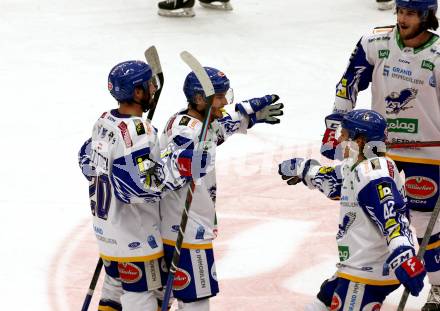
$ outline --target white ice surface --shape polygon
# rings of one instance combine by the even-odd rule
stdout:
[[[166,83],[154,120],[159,130],[173,112],[185,105],[181,84],[189,69],[178,57],[181,50],[189,50],[204,64],[222,69],[230,78],[237,100],[273,93],[279,94],[286,106],[283,121],[279,126],[257,126],[245,137],[234,137],[219,151],[219,158],[225,159],[250,152],[269,151],[278,146],[318,142],[323,128],[323,118],[331,109],[335,85],[345,67],[350,54],[360,36],[374,26],[394,24],[395,17],[392,13],[376,11],[374,0],[290,0],[233,0],[234,11],[228,13],[205,10],[196,5],[197,17],[190,19],[167,19],[156,15],[156,1],[148,0],[32,0],[0,0],[0,80],[2,119],[0,123],[1,150],[0,156],[0,208],[3,216],[0,225],[0,294],[3,310],[10,310],[47,310],[48,305],[47,282],[51,261],[69,232],[79,223],[89,217],[87,186],[78,169],[76,155],[79,147],[90,134],[92,125],[102,111],[117,106],[106,90],[108,72],[112,66],[123,60],[143,58],[143,52],[149,45],[156,44],[162,60]],[[368,106],[370,95],[366,91],[359,97],[359,106]]]

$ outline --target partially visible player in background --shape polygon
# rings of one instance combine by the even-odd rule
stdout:
[[[434,32],[439,25],[436,15],[437,7],[437,0],[396,0],[397,25],[388,27],[376,28],[374,33],[361,38],[351,56],[346,71],[337,85],[333,113],[326,118],[327,130],[323,139],[322,154],[330,158],[334,158],[334,126],[339,123],[343,115],[352,110],[356,104],[358,92],[367,89],[371,82],[372,101],[371,108],[386,117],[388,125],[388,137],[391,143],[419,142],[434,141],[440,137],[440,37]],[[390,149],[387,154],[395,161],[398,168],[404,171],[406,178],[406,187],[411,223],[415,228],[420,242],[423,237],[432,212],[439,198],[440,170],[440,147],[435,147]],[[440,222],[437,221],[425,253],[424,259],[429,281],[432,285],[427,302],[422,311],[440,311]]]
[[[174,168],[176,179],[175,185],[181,183],[182,189],[171,192],[160,201],[161,228],[166,260],[169,267],[171,262],[189,187],[192,179],[195,183],[195,189],[192,195],[192,202],[180,256],[180,260],[173,284],[173,295],[178,301],[178,310],[193,311],[209,311],[209,298],[215,296],[219,290],[212,243],[217,234],[217,222],[215,206],[217,190],[215,166],[215,149],[234,133],[246,133],[247,129],[258,123],[276,124],[281,121],[274,116],[281,116],[283,105],[275,102],[280,98],[275,95],[267,95],[261,98],[256,98],[233,105],[228,105],[233,99],[230,81],[224,73],[214,68],[204,67],[213,85],[215,93],[203,150],[197,154],[203,122],[207,114],[208,107],[204,91],[194,72],[187,74],[183,88],[187,102],[187,107],[173,115],[168,121],[160,138],[161,151],[164,165]]]
[[[158,3],[158,13],[160,16],[173,17],[191,17],[195,16],[193,8],[196,0],[166,0]],[[230,0],[199,0],[200,5],[205,8],[222,10],[229,11],[233,9],[230,3]]]
[[[305,307],[305,311],[325,311],[330,310],[349,311],[368,311],[379,310],[386,296],[403,284],[416,297],[423,288],[423,280],[426,274],[423,264],[415,255],[414,243],[407,216],[408,212],[406,205],[404,182],[400,175],[394,162],[385,156],[386,120],[378,113],[372,110],[358,109],[345,114],[342,120],[339,142],[344,145],[344,159],[341,165],[334,167],[321,166],[316,160],[310,159],[296,158],[282,162],[279,167],[279,172],[289,185],[294,185],[302,181],[309,189],[318,189],[330,199],[340,200],[339,230],[336,235],[339,254],[339,261],[336,274],[323,283],[315,301]]]
[[[394,8],[394,0],[376,0],[377,6],[379,10],[390,10],[390,9]]]
[[[161,192],[158,180],[154,174],[155,161],[160,161],[159,147],[156,129],[146,120],[142,118],[143,113],[151,108],[157,85],[149,65],[141,61],[125,61],[113,67],[108,77],[108,89],[119,104],[119,108],[104,112],[94,125],[91,138],[80,148],[79,163],[83,173],[89,181],[90,205],[93,217],[93,227],[99,248],[100,256],[103,260],[106,273],[98,310],[115,311],[157,311],[157,301],[153,291],[162,287],[161,261],[164,253],[160,230],[159,203]]]

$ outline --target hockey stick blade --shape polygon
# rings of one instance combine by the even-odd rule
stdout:
[[[207,97],[211,96],[215,94],[214,88],[208,75],[203,67],[197,59],[187,51],[182,51],[180,55],[182,59],[192,70],[195,74],[201,84],[206,96]]]
[[[160,73],[162,73],[162,70],[158,54],[156,47],[153,45],[154,46],[150,46],[144,53],[145,59],[146,57],[147,63],[151,66],[153,73],[153,75],[157,75]]]
[[[148,113],[147,119],[151,121],[155,112],[163,87],[164,83],[164,76],[162,70],[160,61],[156,47],[154,45],[150,47],[144,52],[145,59],[146,57],[147,63],[151,66],[153,73],[153,75],[156,75],[159,80],[159,87],[156,91],[154,95],[153,101],[153,105],[150,109]]]

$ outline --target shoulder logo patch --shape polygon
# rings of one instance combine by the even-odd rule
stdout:
[[[133,121],[134,121],[136,132],[139,135],[141,135],[146,133],[144,126],[142,121],[138,119],[134,119]]]
[[[191,118],[187,116],[183,116],[180,121],[179,124],[179,125],[186,126],[188,125],[191,119]]]

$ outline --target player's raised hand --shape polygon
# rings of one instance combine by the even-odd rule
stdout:
[[[279,168],[278,172],[283,180],[287,180],[287,184],[290,185],[295,185],[300,182],[301,182],[302,178],[303,168],[305,167],[301,167],[301,164],[303,164],[305,160],[304,158],[295,158],[287,160],[286,160],[279,164]]]

